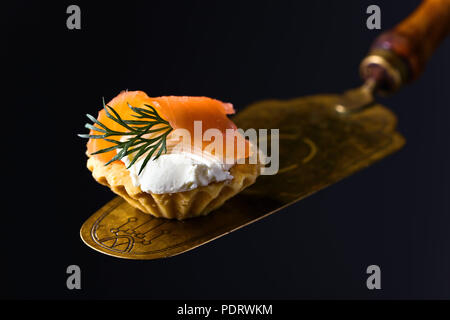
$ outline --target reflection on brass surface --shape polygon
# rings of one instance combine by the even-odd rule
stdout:
[[[247,129],[252,128],[280,129],[280,169],[277,175],[269,176],[260,176],[255,184],[228,201],[221,207],[207,216],[180,221],[155,218],[132,207],[119,197],[115,198],[90,217],[81,227],[81,236],[85,243],[96,250],[112,256],[133,259],[155,259],[172,256],[194,248],[271,214],[361,169],[401,148],[404,143],[403,137],[395,131],[396,118],[392,112],[380,105],[375,105],[358,113],[343,115],[338,113],[333,109],[339,96],[331,95],[319,95],[285,101],[269,100],[256,103],[239,112],[233,119],[239,128]]]

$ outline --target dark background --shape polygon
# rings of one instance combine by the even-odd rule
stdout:
[[[169,259],[154,261],[131,261],[114,258],[95,252],[83,244],[79,236],[79,229],[86,218],[114,196],[112,192],[94,181],[85,166],[85,141],[78,138],[75,133],[84,132],[85,113],[96,114],[103,96],[107,101],[124,89],[147,91],[150,96],[169,95],[204,95],[231,102],[239,109],[255,101],[268,98],[291,98],[310,94],[338,92],[359,85],[358,66],[378,32],[365,27],[367,5],[376,4],[382,8],[382,30],[387,30],[409,14],[420,1],[156,1],[111,3],[63,2],[56,4],[15,1],[2,9],[2,30],[6,32],[1,45],[3,58],[3,125],[2,154],[7,184],[1,221],[2,239],[0,296],[4,298],[158,298],[162,299],[243,298],[376,298],[450,298],[450,130],[450,40],[446,40],[437,51],[420,79],[394,96],[379,100],[398,114],[400,132],[407,138],[407,144],[400,152],[272,216],[195,250]],[[66,267],[73,263],[82,268],[82,291],[66,289]],[[82,30],[66,29],[66,9],[69,4],[79,4],[82,14]],[[372,264],[380,265],[382,290],[369,291],[366,287],[366,267]]]

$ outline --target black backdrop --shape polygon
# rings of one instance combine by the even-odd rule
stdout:
[[[107,101],[124,89],[143,90],[150,95],[205,95],[232,102],[239,109],[254,101],[269,98],[289,98],[325,92],[339,92],[359,84],[358,65],[378,31],[368,30],[365,26],[367,5],[377,4],[381,7],[383,31],[390,28],[413,10],[419,1],[148,1],[140,3],[78,2],[82,13],[82,29],[69,31],[66,24],[68,1],[56,4],[15,1],[2,10],[2,30],[7,32],[2,42],[3,68],[4,123],[9,127],[3,135],[2,154],[7,185],[1,221],[2,251],[0,296],[6,298],[382,298],[450,298],[450,130],[450,40],[446,40],[437,51],[420,79],[391,98],[381,99],[399,116],[399,129],[408,142],[400,152],[270,217],[186,254],[160,261],[128,261],[105,256],[86,247],[79,238],[79,228],[85,219],[113,196],[109,190],[95,183],[85,165],[85,142],[75,135],[84,131],[85,113],[96,114],[103,95]],[[69,291],[66,287],[66,266],[78,264],[82,270],[82,290]],[[366,266],[378,264],[382,272],[382,290],[369,291],[366,287]]]

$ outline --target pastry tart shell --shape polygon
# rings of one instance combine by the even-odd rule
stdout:
[[[224,202],[254,183],[260,172],[261,164],[236,164],[229,170],[234,179],[211,183],[207,186],[203,186],[187,191],[174,193],[158,194],[143,192],[138,186],[134,186],[128,171],[122,162],[117,161],[106,166],[92,155],[87,162],[87,167],[91,172],[96,181],[103,185],[107,186],[115,193],[122,197],[132,206],[145,213],[150,214],[156,217],[181,220],[194,217],[206,215],[215,209],[221,206]]]

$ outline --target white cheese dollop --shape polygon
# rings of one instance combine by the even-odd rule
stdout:
[[[142,191],[156,194],[173,193],[191,190],[201,186],[205,186],[213,182],[217,182],[234,179],[229,170],[232,165],[222,163],[218,158],[203,156],[191,153],[182,152],[180,153],[173,153],[163,154],[157,159],[148,161],[141,174],[137,174],[145,157],[141,157],[128,169],[134,186],[139,186]],[[131,161],[130,157],[125,157],[121,159],[127,167]]]

